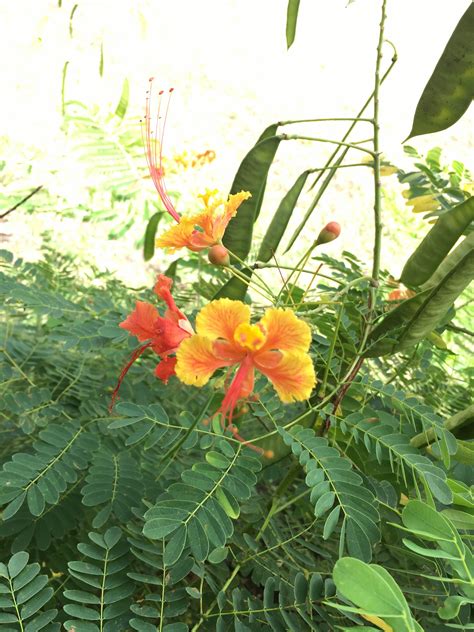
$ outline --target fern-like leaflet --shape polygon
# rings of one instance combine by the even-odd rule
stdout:
[[[232,519],[237,519],[240,512],[239,501],[248,499],[256,482],[255,472],[260,470],[262,464],[238,443],[235,450],[229,442],[219,440],[218,449],[207,452],[205,462],[195,463],[192,469],[184,471],[181,476],[182,482],[172,484],[156,504],[145,515],[144,535],[152,539],[168,538],[164,554],[165,563],[170,567],[178,562],[189,549],[196,561],[203,561],[208,557],[209,551],[224,545],[233,532]]]
[[[82,561],[72,561],[68,563],[69,573],[78,584],[78,588],[69,588],[63,592],[67,601],[72,602],[64,606],[64,612],[72,618],[64,623],[66,630],[78,632],[108,632],[127,629],[131,596],[135,588],[127,576],[126,571],[130,562],[129,547],[118,527],[111,527],[103,535],[95,532],[89,533],[90,543],[79,543],[77,547],[82,556]]]
[[[342,522],[340,538],[340,556],[346,545],[350,554],[365,560],[370,560],[372,555],[372,547],[380,540],[379,517],[376,499],[371,491],[364,486],[362,477],[352,469],[352,463],[346,458],[341,456],[337,449],[329,446],[326,439],[315,435],[312,429],[295,426],[289,432],[280,427],[279,431],[285,442],[292,450],[307,473],[306,483],[311,489],[311,501],[315,506],[314,513],[317,518],[321,518],[331,509],[323,528],[323,538],[328,539],[334,531],[342,513]]]
[[[41,611],[43,607],[53,597],[53,589],[48,586],[48,577],[40,573],[40,567],[38,563],[28,564],[29,556],[27,552],[21,551],[14,554],[6,564],[0,562],[0,624],[5,632],[15,632],[19,630],[23,632],[36,632],[46,629],[51,632],[59,630],[60,624],[49,625],[55,618],[57,614],[57,609]]]

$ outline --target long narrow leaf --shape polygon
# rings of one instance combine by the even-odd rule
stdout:
[[[440,58],[424,90],[417,106],[412,127],[408,138],[420,135],[444,130],[457,122],[468,108],[474,96],[474,74],[472,70],[474,66],[474,4],[471,3],[457,25]]]
[[[473,196],[440,217],[407,261],[401,275],[401,281],[408,286],[418,286],[426,282],[436,270],[459,238],[474,219],[474,198]]]
[[[275,252],[282,238],[305,183],[310,172],[305,170],[297,179],[293,185],[283,198],[276,212],[261,244],[257,260],[264,262],[268,262]]]

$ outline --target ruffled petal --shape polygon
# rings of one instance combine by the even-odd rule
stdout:
[[[234,332],[241,323],[250,323],[250,308],[242,302],[225,298],[209,302],[196,317],[196,330],[199,335],[204,336],[212,340],[222,338],[233,343]]]
[[[267,339],[262,351],[272,349],[278,349],[284,351],[306,352],[309,348],[311,340],[311,331],[309,326],[303,321],[297,317],[291,309],[272,308],[267,310],[260,322],[267,332]]]
[[[183,383],[200,387],[205,385],[216,370],[226,366],[230,366],[234,362],[216,357],[213,348],[213,343],[210,339],[200,335],[195,335],[182,341],[177,351],[176,375]]]
[[[174,225],[157,238],[156,242],[156,246],[162,248],[166,248],[173,252],[178,249],[192,246],[191,240],[191,236],[194,230],[194,223],[193,218],[182,218],[180,222]]]
[[[168,356],[161,360],[161,361],[156,367],[154,372],[155,376],[161,380],[166,384],[171,376],[175,375],[176,358]]]
[[[220,242],[231,219],[237,214],[237,210],[244,201],[251,197],[250,193],[246,191],[242,191],[240,192],[229,196],[228,201],[223,204],[223,208],[216,208],[213,215],[212,230],[212,236],[215,242]]]
[[[155,333],[154,325],[156,320],[159,316],[158,310],[152,305],[145,302],[137,301],[136,303],[135,310],[123,321],[118,326],[126,330],[132,335],[137,337],[140,342],[146,341],[154,337]]]
[[[287,403],[308,399],[316,383],[316,379],[313,364],[309,355],[305,353],[297,352],[286,352],[281,354],[281,361],[273,367],[260,365],[258,362],[258,357],[254,357],[254,363],[257,369],[262,373],[270,380],[282,402]]]

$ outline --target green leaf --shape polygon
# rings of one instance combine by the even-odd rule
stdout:
[[[155,240],[157,228],[160,221],[163,215],[163,212],[156,212],[149,220],[145,231],[144,244],[144,248],[143,252],[145,261],[149,261],[154,256],[155,248]]]
[[[333,531],[341,513],[343,520],[340,537],[341,551],[346,545],[350,554],[367,560],[371,559],[373,545],[380,540],[379,522],[380,518],[375,497],[370,490],[363,486],[362,477],[353,470],[349,460],[341,456],[335,448],[328,446],[327,439],[315,435],[314,430],[295,425],[289,432],[279,426],[279,433],[308,473],[304,482],[312,488],[310,500],[315,506],[315,516],[321,516],[330,509],[335,502],[340,514],[332,510],[327,520],[329,528],[322,530],[326,533]]]
[[[54,590],[50,587],[45,588],[31,599],[22,607],[20,612],[22,619],[26,619],[35,614],[44,605],[50,600],[53,595]]]
[[[27,495],[27,501],[28,507],[30,511],[33,516],[37,516],[41,515],[44,510],[45,506],[45,500],[43,495],[36,484],[33,484],[29,489]]]
[[[200,562],[206,559],[209,551],[209,542],[203,527],[199,519],[195,518],[190,521],[188,529],[188,535],[191,551],[196,560]]]
[[[12,579],[16,577],[23,570],[27,564],[29,559],[29,553],[22,551],[14,554],[10,559],[8,563],[8,570],[9,574]]]
[[[125,78],[123,83],[121,96],[118,104],[115,111],[116,116],[122,119],[124,118],[128,107],[129,99],[129,82],[128,78]]]
[[[13,517],[20,509],[23,504],[25,499],[27,495],[26,492],[23,492],[8,504],[6,508],[4,509],[2,514],[3,516],[3,520],[7,520]]]
[[[439,512],[420,501],[412,500],[405,507],[402,513],[403,524],[411,531],[416,534],[434,541],[452,541],[455,533],[449,523]]]
[[[364,355],[369,358],[402,351],[416,344],[430,333],[445,316],[456,299],[469,284],[474,277],[474,250],[470,250],[462,257],[437,286],[424,290],[412,298],[405,301],[387,314],[371,333],[368,339],[368,349]]]
[[[286,36],[287,48],[289,49],[293,43],[295,38],[297,22],[300,0],[288,0],[287,14],[286,31]]]
[[[163,559],[165,566],[172,566],[178,562],[183,552],[187,537],[187,529],[185,524],[184,527],[180,529],[178,529],[168,542],[165,548]]]
[[[346,557],[337,561],[334,567],[333,576],[338,592],[351,601],[360,609],[362,613],[377,616],[392,627],[394,632],[411,632],[415,630],[414,621],[404,595],[392,577],[383,567],[376,565],[370,565],[354,558]]]
[[[255,145],[244,158],[238,170],[231,188],[230,194],[235,194],[241,191],[249,191],[253,196],[242,203],[239,208],[236,215],[230,222],[226,230],[223,240],[224,245],[234,254],[244,261],[250,250],[252,242],[253,225],[259,213],[266,184],[267,175],[274,158],[282,137],[275,135],[279,124],[272,124],[264,131]]]
[[[407,261],[403,269],[400,280],[407,286],[417,286],[421,285],[430,279],[451,249],[459,238],[474,219],[474,197],[472,197],[440,216],[434,225]],[[437,277],[433,282],[432,284],[438,280]]]
[[[469,106],[474,96],[474,74],[472,70],[474,66],[474,5],[471,3],[457,25],[442,54],[423,92],[416,109],[412,129],[408,138],[419,135],[440,131],[449,127],[459,120]]]
[[[293,185],[283,198],[266,232],[257,257],[257,261],[268,262],[276,251],[287,226],[310,171],[304,171],[297,179]]]
[[[438,608],[438,614],[441,619],[447,620],[455,618],[459,613],[460,607],[465,604],[473,603],[473,601],[463,596],[452,595],[452,596],[447,597],[442,607]]]
[[[248,283],[234,276],[226,282],[213,297],[212,301],[221,298],[229,298],[233,300],[244,300],[248,289]],[[251,268],[244,267],[240,271],[248,280],[250,284],[252,272]]]
[[[434,273],[421,287],[422,290],[438,285],[442,280],[459,262],[462,259],[470,252],[474,251],[474,232],[471,232],[466,238],[461,241],[457,247],[450,252],[444,260],[443,260]]]

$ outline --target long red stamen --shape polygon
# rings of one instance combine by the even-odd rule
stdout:
[[[165,127],[171,96],[173,89],[170,88],[168,102],[166,108],[163,127],[161,127],[160,119],[161,103],[163,91],[159,91],[155,130],[153,133],[151,122],[151,110],[152,88],[153,78],[149,78],[150,86],[146,98],[145,120],[144,129],[142,125],[142,139],[145,149],[145,153],[150,174],[154,184],[166,209],[173,218],[180,223],[180,216],[177,212],[168,194],[164,180],[164,172],[162,164],[162,151]],[[157,143],[160,143],[159,154],[157,148]]]
[[[133,364],[142,354],[146,349],[152,346],[153,342],[148,342],[137,349],[132,353],[129,360],[122,370],[120,374],[118,379],[117,384],[112,394],[111,401],[108,408],[109,414],[111,414],[115,405],[118,395],[119,390],[124,379],[129,370]]]

